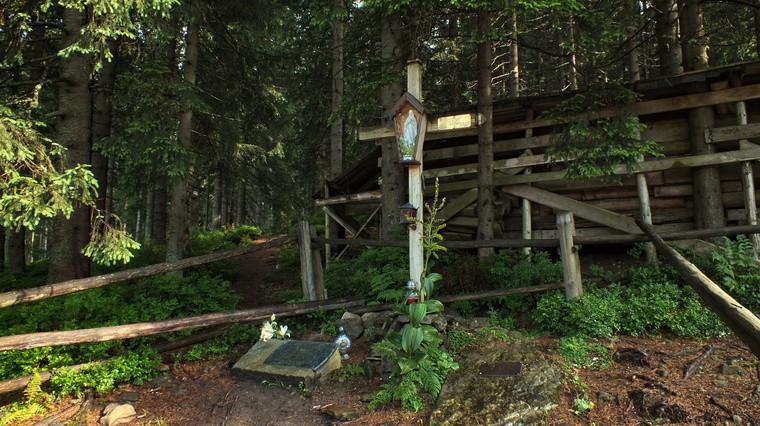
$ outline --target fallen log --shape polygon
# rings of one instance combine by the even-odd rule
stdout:
[[[684,280],[693,288],[705,305],[720,317],[723,321],[750,349],[756,357],[760,358],[760,320],[750,311],[722,289],[696,267],[670,246],[657,234],[651,226],[637,219],[637,224],[655,245],[659,253],[670,263],[677,268]]]
[[[337,300],[312,302],[297,304],[279,305],[222,313],[215,313],[177,319],[153,322],[148,322],[106,327],[64,331],[32,333],[10,336],[0,337],[0,351],[19,349],[27,349],[46,346],[58,346],[71,344],[100,342],[114,340],[120,340],[182,330],[226,324],[250,322],[266,319],[273,314],[282,317],[292,316],[319,311],[348,308],[365,304],[364,299],[341,299]]]
[[[22,303],[34,301],[100,287],[130,280],[182,270],[191,267],[240,256],[284,244],[293,238],[282,236],[252,246],[240,248],[188,258],[173,262],[166,262],[97,276],[59,282],[37,287],[0,293],[0,308],[7,307]]]

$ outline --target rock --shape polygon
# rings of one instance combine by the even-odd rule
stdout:
[[[162,363],[161,363],[158,368],[157,370],[161,372],[168,372],[172,369],[171,368],[168,364]]]
[[[615,400],[615,397],[609,393],[604,391],[599,391],[597,394],[597,400],[600,402],[611,402]]]
[[[733,359],[726,363],[721,366],[721,374],[726,375],[732,375],[737,376],[742,375],[743,371],[742,367],[739,364],[739,360]]]
[[[490,319],[486,317],[474,317],[467,320],[463,323],[464,328],[473,329],[479,329],[490,325]]]
[[[432,325],[441,333],[445,333],[447,328],[448,323],[447,319],[443,316],[438,314],[434,314],[432,315],[427,315],[423,321],[423,324],[427,324]]]
[[[342,421],[350,421],[355,419],[358,417],[358,413],[352,408],[348,406],[335,404],[329,404],[320,408],[320,412],[334,419]]]
[[[366,403],[368,403],[372,401],[374,397],[374,394],[372,393],[365,393],[361,395],[360,396],[360,401]]]
[[[359,338],[362,334],[364,330],[364,327],[362,323],[362,318],[358,315],[349,312],[345,312],[342,317],[340,321],[344,328],[348,337],[352,340]]]
[[[103,411],[103,416],[99,421],[100,424],[104,426],[115,426],[129,423],[137,418],[135,408],[130,404],[109,403]]]
[[[663,377],[664,378],[669,376],[670,374],[669,370],[668,370],[665,368],[660,368],[655,371],[655,372],[659,377]]]
[[[638,415],[647,418],[652,418],[665,420],[665,422],[678,423],[684,423],[689,420],[689,416],[685,409],[676,403],[670,403],[667,397],[663,396],[662,392],[656,390],[642,389],[630,391],[628,394],[634,408]]]
[[[638,349],[632,348],[624,348],[617,351],[614,356],[615,361],[619,363],[624,363],[643,366],[648,366],[649,364],[647,359],[648,355],[644,352]]]
[[[136,392],[122,392],[119,396],[118,398],[120,401],[132,403],[137,402],[139,399],[139,394]]]
[[[447,323],[452,325],[457,326],[463,325],[466,321],[462,316],[455,312],[451,311],[447,311],[442,314],[443,316],[447,321]]]
[[[734,424],[742,424],[743,422],[743,420],[741,416],[734,414],[732,417],[732,422],[733,420]]]
[[[369,312],[362,315],[361,317],[364,330],[363,336],[371,343],[376,342],[384,338],[390,328],[394,320],[394,313],[391,311],[381,311],[379,312]]]
[[[558,405],[563,376],[562,371],[547,360],[537,348],[535,344],[518,334],[506,346],[497,341],[487,340],[466,354],[460,362],[460,370],[450,371],[430,420],[430,426],[470,425],[475,418],[479,424],[508,425],[534,424],[546,418],[547,413]],[[504,362],[522,362],[522,369],[518,375],[507,377],[486,377],[479,374],[482,367]]]

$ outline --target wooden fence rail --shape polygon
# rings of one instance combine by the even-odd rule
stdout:
[[[188,268],[240,256],[265,249],[281,245],[293,239],[291,237],[281,236],[253,246],[245,247],[188,258],[173,262],[168,262],[91,277],[60,282],[37,287],[0,293],[0,308],[8,307],[14,305],[77,292],[135,279],[182,270]]]
[[[474,249],[483,247],[504,248],[514,248],[531,247],[536,248],[559,247],[559,239],[495,239],[491,240],[445,241],[441,242],[445,247],[455,249]],[[666,241],[671,241],[730,236],[746,234],[760,233],[760,225],[742,225],[717,228],[692,230],[674,233],[660,234],[661,238]],[[648,237],[642,234],[623,234],[613,235],[588,237],[578,236],[574,237],[574,242],[579,245],[631,244],[638,242],[646,242],[650,241]],[[408,241],[394,240],[348,239],[326,239],[317,237],[312,240],[317,244],[322,244],[376,247],[408,247]]]
[[[760,320],[749,310],[724,291],[707,276],[675,250],[668,245],[664,241],[653,229],[651,225],[646,224],[639,220],[638,223],[644,233],[649,237],[663,257],[667,261],[677,268],[686,282],[692,287],[702,300],[705,305],[718,315],[729,328],[749,347],[756,357],[760,358]]]

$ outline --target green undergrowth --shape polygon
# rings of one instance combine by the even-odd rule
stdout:
[[[81,329],[151,321],[157,321],[236,309],[239,299],[226,279],[235,270],[222,262],[188,270],[181,276],[170,275],[149,277],[35,302],[0,309],[0,336],[49,331]],[[78,394],[88,387],[103,392],[122,382],[140,382],[151,377],[160,359],[150,347],[161,341],[172,340],[189,336],[193,331],[182,331],[163,335],[125,340],[86,344],[38,348],[0,352],[0,380],[5,380],[45,370],[59,369],[49,386],[57,394]],[[192,255],[249,245],[261,232],[256,227],[242,226],[237,228],[205,232],[193,236],[190,246]],[[221,357],[239,343],[255,341],[258,335],[257,327],[236,325],[223,335],[193,347],[178,357],[188,361]],[[4,281],[4,290],[34,286],[45,282],[45,261],[28,266],[26,273],[14,278],[10,286]],[[158,262],[157,252],[161,249],[146,244],[129,267]],[[105,363],[76,372],[60,368],[100,360],[110,360]]]

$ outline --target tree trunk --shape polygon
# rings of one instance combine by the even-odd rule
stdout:
[[[153,222],[154,204],[153,206],[154,199],[154,195],[153,191],[147,190],[145,196],[145,217],[144,222],[143,241],[148,242],[152,241]]]
[[[345,9],[344,0],[334,0],[334,10],[335,16],[333,26],[332,69],[332,98],[331,111],[332,119],[330,141],[330,179],[334,179],[342,172],[343,166],[343,119],[340,110],[340,105],[342,101],[344,89],[343,58],[343,50],[344,28],[343,16]]]
[[[628,6],[630,34],[627,44],[627,59],[628,77],[629,81],[634,82],[640,80],[639,50],[638,45],[639,39],[633,35],[637,29],[639,24],[641,13],[641,6],[639,0],[628,0],[629,4]]]
[[[18,274],[23,272],[25,268],[25,232],[23,229],[18,231],[8,230],[6,232],[4,245],[5,259],[4,257],[5,270],[13,274]]]
[[[399,211],[403,182],[402,173],[403,169],[399,163],[399,156],[396,142],[392,137],[381,141],[382,159],[382,170],[381,174],[383,239],[390,239],[394,229],[399,227]],[[403,91],[396,75],[400,68],[400,27],[398,14],[382,17],[381,46],[381,55],[385,74],[393,75],[393,82],[384,86],[381,93],[383,112],[383,121],[387,125],[392,107]]]
[[[221,227],[222,221],[222,216],[221,211],[222,207],[222,178],[220,169],[217,169],[217,173],[214,175],[213,184],[213,197],[211,205],[211,229],[217,229]]]
[[[192,176],[192,168],[189,164],[184,175],[173,179],[171,185],[171,192],[167,218],[167,248],[166,257],[167,261],[174,261],[184,258],[187,240],[189,217],[189,189]],[[183,69],[183,76],[187,84],[194,86],[196,82],[196,68],[199,50],[199,27],[197,22],[193,21],[188,25],[186,34],[185,55]],[[186,111],[181,112],[178,133],[178,140],[185,150],[192,152],[192,126],[193,112],[189,105]]]
[[[485,8],[481,8],[478,12],[477,21],[479,42],[477,55],[478,71],[478,111],[484,119],[484,124],[478,129],[478,160],[479,164],[478,177],[478,198],[477,202],[478,224],[478,239],[483,240],[493,239],[494,235],[493,164],[493,105],[491,81],[492,75],[491,65],[492,61],[492,46],[489,36],[491,27],[490,12]],[[493,248],[480,248],[478,252],[480,258],[488,257],[494,253]]]
[[[509,97],[520,97],[520,85],[519,62],[519,45],[517,41],[518,37],[518,24],[516,7],[513,7],[511,13],[511,19],[512,39],[510,43],[509,82]]]
[[[165,175],[163,175],[158,178],[157,187],[154,191],[153,196],[153,221],[152,240],[162,245],[166,243],[166,231],[167,195],[167,179]]]
[[[236,206],[236,215],[235,213],[236,224],[246,224],[246,202],[247,192],[246,183],[244,179],[239,182],[237,190],[238,190]]]
[[[654,5],[656,17],[655,31],[657,43],[656,51],[659,61],[660,76],[669,76],[681,73],[683,70],[681,63],[681,51],[677,37],[677,27],[678,13],[676,0],[654,0]]]
[[[692,168],[693,194],[696,226],[700,228],[712,228],[725,226],[725,219],[720,186],[720,175],[718,166]],[[685,71],[691,71],[704,69],[708,67],[707,49],[705,43],[701,8],[698,0],[682,0],[680,7],[681,11],[680,22],[682,41],[683,66]],[[702,107],[689,110],[689,136],[692,154],[706,154],[715,152],[715,147],[711,144],[706,143],[704,135],[705,129],[713,127],[715,122],[714,111],[712,107]]]
[[[112,108],[112,96],[115,77],[115,57],[110,62],[104,61],[98,77],[93,83],[92,88],[92,140],[91,157],[92,171],[98,182],[98,198],[95,206],[102,211],[105,211],[108,182],[108,159],[102,155],[96,145],[105,143],[105,139],[111,135]],[[110,41],[109,46],[112,52],[116,52],[117,46],[116,41]]]
[[[756,45],[755,49],[758,58],[760,58],[760,0],[755,0],[755,6],[753,9],[753,21],[755,40]]]
[[[57,139],[67,150],[64,161],[64,167],[68,168],[81,164],[87,164],[90,156],[90,136],[91,100],[89,85],[91,67],[89,58],[73,52],[69,57],[61,59],[60,72],[60,82],[58,86],[58,109],[61,113],[56,127]],[[89,275],[89,261],[80,252],[89,239],[90,226],[89,209],[81,205],[75,205],[74,210],[68,220],[60,217],[56,219],[52,228],[51,239],[52,245],[49,258],[48,281],[56,281],[83,277]],[[78,41],[86,13],[67,8],[63,10],[63,23],[64,29],[63,46],[68,46]]]
[[[567,26],[567,32],[569,48],[568,57],[568,81],[567,88],[574,91],[578,90],[577,71],[577,64],[575,34],[575,20],[573,16],[571,16],[568,21]]]
[[[6,229],[0,226],[0,271],[4,270],[5,248],[5,243]]]

